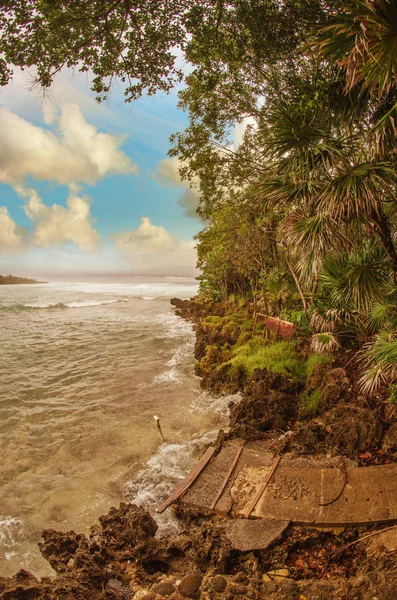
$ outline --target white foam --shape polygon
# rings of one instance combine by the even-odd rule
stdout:
[[[173,369],[168,370],[157,376],[153,379],[152,385],[159,384],[166,384],[181,385],[182,383],[181,378],[180,380],[180,375],[175,367],[171,368]]]
[[[8,516],[0,516],[0,546],[6,548],[11,548],[16,545],[19,541],[23,540],[25,536],[24,521],[16,517]]]
[[[190,412],[193,413],[205,414],[216,413],[228,418],[230,412],[229,407],[230,402],[235,402],[237,403],[241,401],[241,396],[239,393],[231,395],[212,396],[209,392],[204,391],[197,395],[192,402],[190,408]]]
[[[137,475],[135,481],[127,483],[124,492],[125,497],[131,502],[148,510],[159,524],[158,536],[168,535],[177,533],[179,529],[178,523],[169,510],[159,516],[155,511],[165,498],[169,495],[176,484],[185,478],[192,466],[197,456],[198,450],[215,440],[219,431],[215,430],[183,443],[170,443],[162,444],[146,465]]]
[[[193,341],[189,341],[174,350],[174,353],[171,359],[167,362],[167,366],[172,366],[170,367],[176,366],[182,364],[187,357],[191,356],[194,346]]]

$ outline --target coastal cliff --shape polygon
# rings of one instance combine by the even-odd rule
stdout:
[[[316,528],[289,527],[279,540],[265,550],[237,551],[224,535],[226,518],[176,506],[174,510],[181,526],[182,534],[156,539],[157,524],[151,515],[132,504],[122,504],[99,519],[88,535],[50,530],[44,531],[40,551],[57,573],[54,579],[44,578],[40,581],[25,571],[21,571],[12,578],[0,578],[0,600],[107,599],[160,600],[165,597],[175,600],[186,598],[209,600],[255,599],[282,600],[327,600],[331,598],[366,600],[375,596],[381,600],[391,600],[397,585],[397,537],[394,529],[379,534],[376,525],[325,530]],[[192,321],[196,332],[195,357],[197,361],[196,371],[202,378],[202,387],[220,392],[241,392],[241,401],[230,404],[230,428],[218,435],[218,447],[226,439],[261,440],[273,453],[311,460],[315,455],[340,456],[358,466],[374,465],[397,462],[397,415],[380,397],[370,400],[355,391],[356,372],[343,367],[352,357],[343,353],[314,362],[303,339],[297,330],[294,355],[283,346],[281,356],[274,351],[278,342],[263,344],[263,330],[253,335],[252,306],[248,303],[238,308],[226,303],[206,305],[195,300],[181,301],[173,299],[177,314]],[[267,361],[267,368],[252,368],[253,358]],[[271,359],[261,348],[273,347]]]

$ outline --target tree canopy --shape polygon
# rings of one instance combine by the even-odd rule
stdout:
[[[250,296],[254,303],[262,301],[268,313],[307,322],[314,351],[332,351],[351,341],[363,349],[363,388],[369,390],[396,379],[395,352],[397,333],[397,176],[396,151],[397,113],[397,0],[168,0],[162,3],[155,0],[19,0],[4,2],[0,13],[0,84],[8,84],[14,66],[36,68],[38,84],[48,87],[56,73],[65,66],[94,73],[93,87],[99,100],[107,97],[115,78],[124,82],[126,102],[157,91],[168,91],[183,80],[178,105],[190,115],[187,130],[172,135],[170,155],[179,158],[182,177],[198,182],[200,198],[198,211],[206,226],[197,236],[198,263],[202,271],[201,290],[208,297]],[[181,60],[189,62],[189,74],[184,78]],[[240,126],[240,140],[233,138],[236,126]]]

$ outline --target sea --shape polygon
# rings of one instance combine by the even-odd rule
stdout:
[[[188,473],[205,445],[215,439],[219,429],[227,425],[228,403],[236,397],[215,397],[200,389],[200,379],[194,375],[194,333],[191,323],[178,317],[170,303],[171,297],[188,298],[196,294],[198,284],[192,279],[166,278],[161,280],[114,283],[77,282],[0,286],[0,575],[8,576],[23,568],[40,577],[54,574],[37,547],[43,528],[88,533],[99,517],[121,502],[133,502],[146,508],[158,520],[159,536],[177,532],[179,526],[169,510],[161,516],[155,513],[158,505]],[[164,440],[160,436],[154,416],[159,418]]]

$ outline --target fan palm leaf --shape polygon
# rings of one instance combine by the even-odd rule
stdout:
[[[316,44],[320,54],[337,62],[346,69],[346,91],[351,90],[356,84],[361,83],[379,96],[388,92],[396,80],[397,70],[397,0],[351,0],[346,2],[343,11],[333,17],[330,23],[319,31]]]
[[[368,218],[375,213],[379,213],[382,199],[396,200],[397,172],[387,163],[372,163],[366,162],[357,165],[343,164],[336,169],[335,175],[327,184],[321,196],[320,208],[339,218],[360,219],[364,216]]]
[[[373,340],[365,346],[362,356],[362,360],[365,367],[365,371],[359,381],[361,387],[363,391],[371,393],[378,388],[383,383],[387,383],[394,384],[397,380],[397,329],[390,331],[384,331],[375,336]]]

